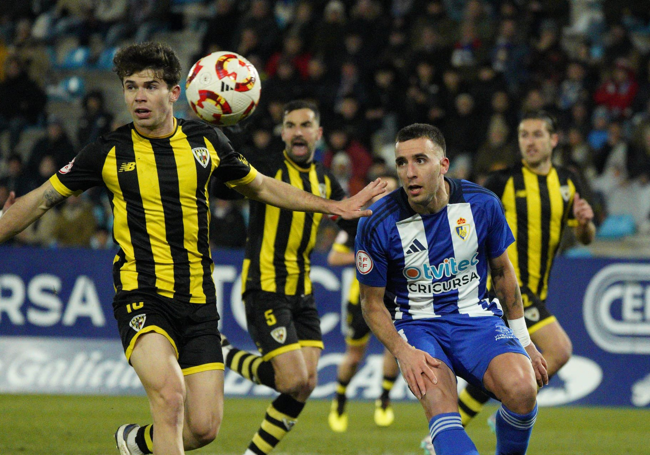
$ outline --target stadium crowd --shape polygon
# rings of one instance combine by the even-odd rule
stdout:
[[[559,119],[560,141],[554,160],[572,168],[583,178],[597,214],[597,223],[606,226],[608,219],[630,222],[628,233],[650,234],[650,11],[635,0],[378,0],[280,1],[258,0],[8,0],[0,12],[0,208],[11,190],[19,196],[36,187],[72,159],[81,147],[122,123],[121,117],[108,109],[103,90],[92,90],[71,101],[83,105],[81,118],[54,116],[48,107],[56,96],[62,69],[54,57],[61,40],[73,38],[84,55],[83,65],[110,69],[110,55],[121,43],[164,38],[192,27],[202,38],[184,64],[188,69],[199,57],[218,50],[235,50],[253,62],[262,76],[262,99],[253,117],[228,132],[237,148],[245,154],[280,153],[283,147],[279,134],[283,104],[298,97],[316,101],[321,109],[324,135],[315,158],[328,166],[351,195],[391,165],[395,134],[401,127],[418,121],[439,126],[448,140],[448,153],[454,166],[450,175],[482,183],[490,171],[503,168],[518,159],[516,126],[526,110],[546,109]],[[94,190],[78,198],[71,198],[16,238],[13,244],[106,248],[112,246],[110,204],[104,192]],[[213,199],[213,246],[240,247],[247,222],[247,204]],[[334,235],[325,229],[322,251],[327,249]],[[183,103],[178,103],[180,115],[189,115]]]

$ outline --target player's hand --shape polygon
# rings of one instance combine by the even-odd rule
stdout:
[[[372,215],[372,210],[361,210],[365,205],[375,197],[386,192],[387,183],[379,178],[369,184],[358,193],[351,197],[337,202],[337,206],[336,213],[333,214],[341,217],[344,219],[354,219]]]
[[[548,384],[547,362],[542,355],[537,349],[532,341],[529,345],[524,348],[530,357],[534,372],[535,372],[536,381],[539,388],[543,387],[543,386]]]
[[[574,196],[573,206],[573,210],[574,216],[580,225],[585,225],[592,221],[594,214],[593,210],[589,203],[584,199],[580,198],[580,194],[576,192]]]
[[[411,390],[418,399],[422,399],[426,393],[426,386],[424,375],[435,385],[438,381],[434,369],[438,367],[441,362],[426,352],[415,348],[409,345],[397,358],[402,374]]]

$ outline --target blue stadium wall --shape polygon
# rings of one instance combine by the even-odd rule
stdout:
[[[0,246],[0,393],[144,394],[137,377],[124,358],[112,311],[113,286],[110,273],[115,252],[67,249],[46,250]],[[640,261],[559,257],[554,268],[548,302],[573,341],[574,357],[540,393],[539,404],[549,406],[565,404],[650,407],[650,261]],[[326,265],[325,255],[315,254],[312,273],[326,347],[319,366],[319,384],[313,396],[317,398],[330,397],[334,391],[336,367],[345,348],[341,313],[345,308],[347,289],[354,272],[349,268],[331,268]],[[242,252],[238,250],[217,250],[214,255],[221,329],[235,345],[251,351],[255,349],[245,329],[245,317],[239,294]],[[373,399],[380,393],[381,373],[381,345],[373,338],[366,360],[347,390],[356,399]],[[227,370],[225,387],[227,396],[266,396],[274,393],[263,386],[256,386]],[[393,399],[414,400],[401,378],[392,392]]]

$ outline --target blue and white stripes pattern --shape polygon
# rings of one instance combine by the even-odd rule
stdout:
[[[431,426],[430,431],[431,440],[433,441],[440,432],[452,429],[456,429],[463,430],[463,428],[460,415],[456,413],[443,417],[439,419]]]
[[[533,427],[535,423],[537,415],[537,404],[534,410],[529,416],[532,414],[532,416],[526,419],[522,419],[518,418],[517,414],[512,413],[502,406],[498,410],[500,415],[508,424],[517,429],[522,430],[527,430]]]

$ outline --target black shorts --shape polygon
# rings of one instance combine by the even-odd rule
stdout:
[[[364,345],[368,342],[371,332],[369,327],[363,318],[361,306],[360,302],[354,303],[348,300],[347,307],[347,314],[346,323],[347,327],[346,334],[346,344],[353,346],[360,346]]]
[[[324,349],[320,324],[320,320],[313,295],[289,295],[259,291],[248,291],[244,297],[248,330],[252,338],[265,361],[285,352],[308,346]]]
[[[547,308],[545,302],[526,287],[521,288],[522,299],[524,307],[524,316],[529,333],[531,334],[552,322],[556,321],[556,319]]]
[[[175,349],[177,358],[184,375],[210,370],[224,370],[224,364],[218,327],[219,316],[215,304],[180,303],[166,297],[140,294],[130,294],[113,302],[114,315],[118,323],[118,327],[126,357],[129,361],[137,339],[140,335],[150,332],[156,332],[166,337]]]

